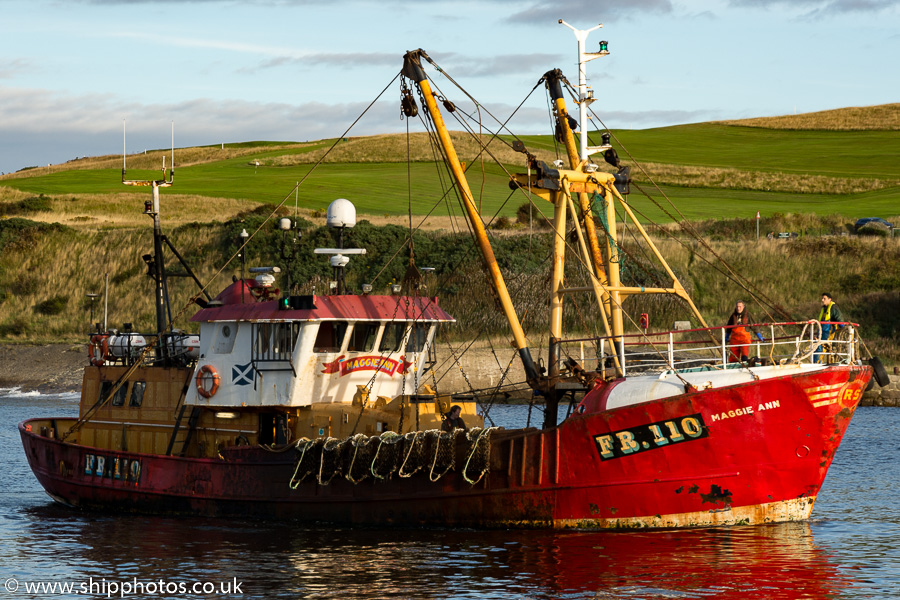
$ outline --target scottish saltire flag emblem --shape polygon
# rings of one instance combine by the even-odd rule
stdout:
[[[234,365],[232,369],[232,383],[235,385],[250,385],[253,383],[254,375],[254,370],[251,362],[244,365]]]

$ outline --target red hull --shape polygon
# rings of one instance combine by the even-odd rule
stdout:
[[[836,366],[813,372],[690,393],[613,410],[575,414],[556,428],[543,431],[498,431],[492,435],[489,473],[474,486],[467,483],[458,469],[432,483],[426,470],[408,478],[368,479],[356,484],[340,477],[323,486],[311,479],[290,490],[298,452],[273,453],[256,447],[235,447],[224,450],[221,459],[193,459],[101,450],[62,442],[35,434],[26,420],[19,428],[28,461],[41,484],[56,501],[89,509],[226,516],[251,516],[362,524],[441,525],[488,527],[528,526],[573,527],[679,527],[761,523],[806,519],[872,371],[866,366]],[[589,392],[581,406],[603,405],[604,387]]]

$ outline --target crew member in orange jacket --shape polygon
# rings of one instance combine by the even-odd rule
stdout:
[[[751,329],[749,326],[754,322],[742,300],[737,300],[735,309],[728,320],[726,334],[726,344],[729,344],[729,353],[728,362],[743,362],[748,360],[749,356],[749,345],[751,341]],[[763,336],[756,331],[755,335],[759,341],[764,341]]]

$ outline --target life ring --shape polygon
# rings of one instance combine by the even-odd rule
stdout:
[[[196,385],[197,391],[203,398],[209,398],[216,394],[220,383],[220,377],[216,369],[210,365],[202,365],[198,371],[196,378]],[[211,382],[209,388],[205,387],[207,382]]]
[[[107,359],[108,359],[109,353],[108,335],[102,335],[98,334],[91,337],[90,343],[88,347],[88,356],[91,364],[98,367],[104,365]]]

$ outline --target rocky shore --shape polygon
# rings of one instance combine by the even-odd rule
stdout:
[[[84,365],[88,364],[86,345],[59,344],[36,346],[12,345],[0,345],[0,388],[11,388],[18,387],[25,391],[37,390],[43,392],[74,392],[80,389]],[[439,390],[450,390],[485,389],[498,385],[498,372],[508,364],[508,357],[500,358],[489,348],[480,347],[472,349],[459,359],[459,366],[453,365],[441,367],[440,372],[448,371],[446,376],[439,382]],[[890,374],[891,384],[881,389],[876,383],[862,398],[861,406],[900,406],[900,374]],[[514,361],[505,381],[519,382],[525,379],[519,362]]]
[[[18,387],[25,391],[37,390],[43,392],[71,392],[80,390],[84,366],[88,364],[86,345],[77,345],[57,344],[36,346],[14,345],[0,345],[0,388],[11,388]]]
[[[872,389],[865,393],[860,404],[862,406],[877,406],[900,407],[900,374],[889,374],[891,383],[883,388],[879,387],[877,383],[873,385]]]

